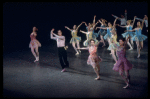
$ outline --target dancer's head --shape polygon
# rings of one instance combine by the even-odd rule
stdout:
[[[107,23],[107,20],[101,18],[102,23],[105,24],[106,21]]]
[[[139,20],[137,23],[137,27],[140,28],[141,28],[141,24]]]
[[[119,41],[120,46],[124,46],[125,38],[120,38]]]
[[[121,14],[121,18],[124,18],[123,14],[122,16]]]
[[[62,31],[60,30],[58,30],[58,36],[62,36]]]
[[[112,25],[109,21],[108,23],[108,26],[111,27],[112,27]]]
[[[149,20],[148,19],[147,15],[144,15],[145,20]]]
[[[36,32],[38,30],[34,25],[33,30],[33,32]]]
[[[90,40],[90,45],[93,46],[95,45],[95,40],[93,39]]]
[[[73,27],[74,31],[76,29],[76,25],[74,25]]]
[[[128,20],[127,23],[127,25],[130,25],[132,21],[133,20]]]

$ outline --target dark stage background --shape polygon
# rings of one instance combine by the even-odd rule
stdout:
[[[66,44],[70,44],[69,43],[71,36],[71,34],[69,30],[65,29],[64,26],[68,26],[68,27],[72,28],[74,24],[78,25],[83,21],[87,22],[88,23],[93,21],[94,15],[96,15],[96,21],[101,18],[103,18],[112,23],[113,22],[115,18],[110,15],[113,14],[119,16],[122,14],[124,15],[125,8],[127,11],[127,19],[132,19],[133,21],[134,16],[141,18],[148,14],[148,3],[146,2],[43,2],[11,2],[5,2],[7,3],[3,3],[3,48],[4,52],[21,51],[28,49],[29,49],[30,35],[32,31],[32,27],[35,26],[38,28],[37,35],[37,39],[41,42],[42,46],[56,46],[56,42],[55,41],[50,39],[50,30],[55,27],[55,33],[57,33],[57,30],[60,29],[66,37]],[[126,30],[119,27],[117,27],[118,36],[119,36]],[[81,45],[82,47],[82,43],[85,39],[85,35],[79,32],[78,31],[78,36],[81,36],[82,40]],[[145,26],[144,24],[143,33],[143,34],[147,35],[148,34],[146,31]],[[84,24],[78,29],[85,30],[86,30]],[[116,22],[120,24],[120,20]],[[137,20],[134,25],[134,26],[135,28]],[[99,24],[96,26],[100,26],[100,22]]]

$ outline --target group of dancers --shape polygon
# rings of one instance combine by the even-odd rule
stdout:
[[[100,67],[99,63],[100,61],[101,63],[102,59],[101,57],[97,55],[97,49],[100,43],[104,43],[102,47],[106,46],[105,41],[106,40],[107,40],[109,45],[107,49],[111,51],[110,53],[115,61],[115,63],[113,67],[113,70],[119,72],[119,73],[125,82],[126,86],[122,88],[128,88],[129,86],[130,79],[129,70],[131,70],[133,66],[127,59],[126,56],[126,48],[127,44],[130,48],[129,50],[133,50],[134,46],[133,40],[134,41],[136,42],[138,55],[137,58],[141,57],[140,56],[140,51],[143,47],[143,41],[147,39],[147,36],[146,36],[142,34],[142,29],[145,22],[146,28],[147,26],[148,27],[148,17],[145,15],[143,19],[138,18],[135,16],[133,20],[127,20],[127,12],[125,9],[125,18],[122,14],[120,18],[114,15],[111,16],[115,17],[114,23],[112,25],[109,21],[108,23],[108,27],[106,23],[107,22],[106,20],[101,18],[101,19],[96,22],[95,21],[96,16],[94,16],[94,18],[93,23],[86,24],[86,22],[80,22],[82,23],[77,26],[75,25],[74,24],[73,29],[71,29],[65,25],[65,28],[72,32],[71,33],[72,37],[70,41],[76,53],[75,55],[79,55],[81,54],[81,50],[89,50],[89,54],[90,54],[87,61],[87,64],[92,66],[97,76],[94,80],[99,80],[100,78]],[[65,46],[65,36],[62,35],[62,31],[58,29],[57,35],[54,31],[54,27],[50,32],[50,38],[56,40],[57,42],[58,54],[60,63],[62,68],[62,72],[66,71],[65,67],[66,68],[69,67],[69,63],[67,59],[67,51],[68,46]],[[37,34],[36,31],[39,30],[35,27],[33,27],[33,31],[30,35],[31,40],[29,46],[31,49],[31,51],[35,58],[34,62],[39,61],[39,56],[38,47],[42,47],[41,46],[40,42],[36,39]],[[80,48],[81,37],[77,36],[78,31],[79,27],[84,23],[85,24],[87,31],[84,31],[80,30],[80,32],[85,34],[86,35],[86,39],[83,43],[84,47]],[[118,26],[126,29],[125,33],[122,33],[122,38],[119,39],[119,42],[117,42],[117,31],[116,26]],[[135,19],[139,20],[141,20],[137,22],[137,27],[133,29],[134,23],[135,23]],[[118,20],[122,21],[120,25],[115,23]],[[99,22],[102,25],[99,27],[95,27]],[[96,39],[100,34],[100,42]],[[98,34],[93,31],[96,30],[99,28]],[[125,72],[125,75],[122,74]],[[148,28],[147,29],[147,33],[148,32]]]

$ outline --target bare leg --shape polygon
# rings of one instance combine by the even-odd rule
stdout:
[[[111,52],[112,56],[116,63],[117,63],[117,60],[115,55],[115,51],[113,50],[111,50]]]
[[[106,46],[105,45],[105,43],[102,35],[100,35],[101,41],[103,42],[103,46],[102,47]]]
[[[143,41],[141,41],[140,44],[141,44],[141,48],[143,48]]]
[[[37,56],[36,58],[38,58],[35,60],[39,61],[39,56],[38,47],[35,48],[35,49]]]
[[[119,69],[119,75],[121,75],[121,76],[127,85],[124,87],[122,88],[126,88],[129,87],[129,83],[127,79],[123,74],[123,70]]]
[[[129,39],[127,42],[128,46],[129,45],[130,49],[128,50],[133,50],[133,49],[130,43],[129,43]],[[126,39],[127,41],[127,37],[126,35]]]
[[[99,75],[100,73],[100,68],[99,61],[96,65]]]
[[[72,45],[76,52],[76,55],[80,53],[78,52],[77,49],[75,45],[75,42],[72,42]]]
[[[131,43],[132,47],[133,48],[134,48],[134,44],[132,39],[130,38]]]
[[[94,79],[96,80],[100,79],[100,76],[98,70],[96,66],[93,66],[93,68],[97,76],[98,77]]]
[[[136,41],[137,46],[137,50],[138,54],[137,58],[141,57],[140,56],[140,49],[139,40]]]
[[[125,71],[126,79],[127,77],[128,82],[130,82],[130,79],[129,70],[127,71]]]
[[[31,51],[34,57],[36,58],[36,52],[35,54],[34,49],[35,48],[31,47]]]
[[[81,48],[80,47],[80,45],[79,41],[76,41],[77,45],[77,48]],[[81,52],[80,49],[79,50],[79,52]]]

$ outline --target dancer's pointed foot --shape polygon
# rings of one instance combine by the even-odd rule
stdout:
[[[107,45],[103,45],[102,47],[106,46]]]
[[[78,52],[74,55],[79,55],[79,52]]]
[[[96,77],[98,78],[95,78],[95,80],[100,80],[100,76]]]
[[[64,69],[60,72],[65,72],[67,70]]]
[[[133,48],[128,49],[131,50],[133,50]]]
[[[39,57],[36,57],[36,60],[33,62],[39,61]]]
[[[137,57],[138,59],[140,57],[140,53]]]
[[[128,83],[127,85],[122,88],[126,89],[130,87],[130,86]]]

